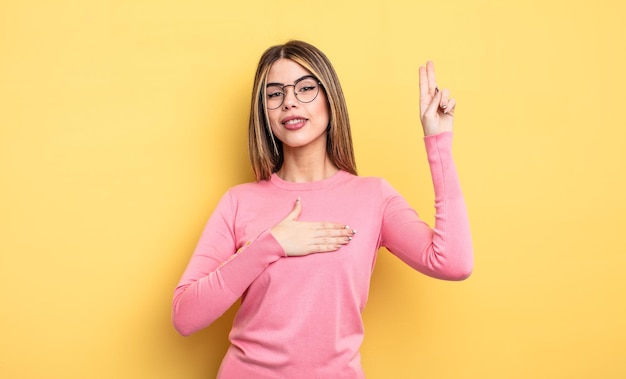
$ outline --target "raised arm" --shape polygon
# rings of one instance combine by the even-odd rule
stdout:
[[[436,135],[424,137],[435,194],[435,225],[432,229],[418,217],[416,213],[403,197],[389,187],[388,198],[383,217],[381,244],[413,268],[425,274],[436,278],[450,280],[462,280],[468,277],[473,269],[473,251],[468,217],[465,204],[451,152],[452,140],[452,132],[444,132]]]
[[[467,278],[473,270],[473,251],[467,211],[452,154],[452,138],[453,120],[456,102],[447,89],[440,91],[437,85],[433,63],[429,61],[419,69],[420,99],[420,118],[425,135],[424,139],[435,195],[435,224],[433,230],[419,218],[403,197],[393,191],[385,208],[382,230],[382,244],[412,267],[430,276],[442,279],[459,280]]]

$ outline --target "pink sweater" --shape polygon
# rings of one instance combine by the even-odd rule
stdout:
[[[295,378],[302,379],[324,378],[349,379],[364,378],[359,351],[363,338],[362,312],[367,301],[371,275],[378,250],[382,245],[416,270],[439,279],[462,280],[469,276],[473,267],[473,253],[467,213],[451,152],[452,132],[424,138],[435,191],[436,225],[432,230],[387,182],[378,178],[360,177],[341,171],[326,180],[307,183],[285,182],[274,174],[269,180],[239,185],[229,190],[220,201],[205,228],[196,249],[176,290],[173,301],[173,324],[181,334],[188,335],[208,326],[241,298],[241,303],[230,334],[231,345],[223,360],[218,377],[222,379],[254,378],[259,379]],[[301,221],[327,221],[347,224],[357,232],[352,241],[335,252],[315,254],[302,257],[287,257],[269,230],[291,211],[298,196],[302,201]]]

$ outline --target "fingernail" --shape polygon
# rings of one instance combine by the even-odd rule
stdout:
[[[351,228],[347,225],[345,225],[345,229],[349,229]]]
[[[435,87],[436,92],[439,92],[439,88],[437,87]]]
[[[445,105],[441,105],[442,110],[443,109],[446,109],[447,107],[447,105],[443,104]]]
[[[301,200],[299,196],[298,196],[296,200],[296,201],[298,204]]]
[[[355,233],[356,235],[357,231],[353,229],[352,231],[354,235]]]

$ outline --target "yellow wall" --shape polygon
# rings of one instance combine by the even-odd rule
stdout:
[[[384,252],[379,260],[366,313],[366,340],[362,352],[368,378],[626,378],[626,241],[626,124],[623,113],[626,84],[626,8],[621,1],[495,1],[491,0],[385,1],[367,7],[362,1],[174,1],[130,0],[90,1],[11,1],[0,2],[0,378],[213,378],[225,350],[231,312],[208,329],[186,339],[177,335],[170,324],[170,297],[209,214],[226,187],[251,179],[245,144],[249,91],[256,62],[264,47],[298,37],[316,44],[329,55],[342,79],[351,112],[360,174],[383,176],[404,194],[427,220],[433,220],[432,194],[418,121],[418,65],[428,59],[435,60],[441,86],[450,86],[458,100],[455,153],[469,208],[476,253],[476,270],[468,282],[441,282],[418,275]]]

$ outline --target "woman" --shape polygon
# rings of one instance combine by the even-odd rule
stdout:
[[[452,128],[455,104],[447,90],[438,91],[432,62],[420,68],[420,113],[435,192],[436,220],[434,230],[422,221],[401,195],[382,179],[356,176],[349,121],[344,98],[336,73],[325,55],[315,47],[299,40],[267,49],[259,62],[254,83],[249,128],[249,152],[257,181],[233,187],[221,199],[206,226],[189,264],[175,292],[173,303],[173,323],[181,334],[188,335],[209,325],[241,298],[241,303],[230,333],[231,345],[224,358],[218,376],[223,379],[238,378],[341,378],[350,379],[363,378],[359,350],[363,337],[362,311],[366,303],[371,275],[378,249],[383,246],[419,272],[441,279],[462,280],[469,276],[474,264],[467,213],[451,154]]]

